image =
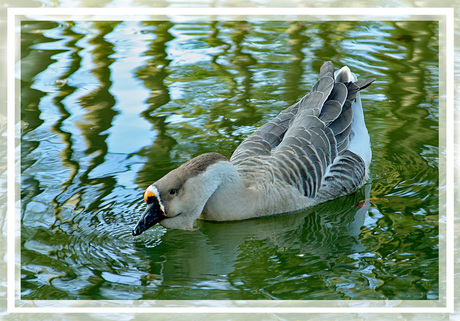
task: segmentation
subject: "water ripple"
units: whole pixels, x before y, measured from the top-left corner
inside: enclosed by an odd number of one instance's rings
[[[202,21],[198,22],[158,21],[90,21],[58,22],[30,21],[21,26],[21,118],[22,122],[21,157],[21,182],[22,212],[21,231],[22,299],[282,299],[438,299],[438,216],[439,190],[438,149],[439,87],[437,23],[427,21],[386,22],[332,21]],[[261,219],[226,223],[199,222],[195,233],[155,227],[135,239],[130,232],[144,209],[142,193],[147,186],[188,159],[204,152],[217,151],[227,156],[250,133],[309,91],[324,60],[332,60],[336,66],[348,65],[359,77],[377,77],[376,82],[363,93],[362,99],[373,148],[372,180],[365,188],[349,196],[304,212]]]

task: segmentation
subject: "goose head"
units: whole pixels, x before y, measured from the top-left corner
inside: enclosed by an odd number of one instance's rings
[[[147,204],[146,208],[133,231],[133,235],[137,236],[158,223],[167,228],[188,230],[192,230],[194,221],[199,217],[207,201],[222,182],[223,168],[233,165],[223,156],[217,153],[207,153],[194,158],[173,170],[147,188],[144,194],[144,200]]]

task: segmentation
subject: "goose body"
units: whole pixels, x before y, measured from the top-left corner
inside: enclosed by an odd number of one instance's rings
[[[239,145],[229,160],[218,153],[208,153],[196,157],[170,172],[148,187],[144,195],[147,207],[133,231],[133,235],[138,235],[158,222],[166,228],[193,229],[193,224],[197,218],[216,221],[239,220],[300,210],[350,193],[361,187],[367,179],[372,155],[369,136],[364,120],[359,91],[372,83],[374,79],[358,80],[347,66],[334,73],[332,62],[326,62],[321,68],[318,80],[309,94],[257,130]]]

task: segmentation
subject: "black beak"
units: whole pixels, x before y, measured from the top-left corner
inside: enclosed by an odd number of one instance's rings
[[[153,202],[147,205],[146,209],[142,215],[136,226],[133,230],[133,236],[137,236],[162,220],[166,217],[159,204],[157,199],[155,198]]]

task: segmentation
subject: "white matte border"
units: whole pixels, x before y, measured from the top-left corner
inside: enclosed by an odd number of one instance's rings
[[[454,307],[454,149],[454,8],[448,8],[9,8],[7,22],[7,112],[8,117],[7,130],[7,181],[7,279],[8,283],[7,298],[7,308],[10,313],[148,313],[370,313],[453,313]],[[445,219],[446,233],[445,237],[446,247],[446,280],[445,307],[415,307],[397,306],[401,301],[384,300],[380,301],[342,301],[346,306],[324,306],[327,301],[318,301],[319,307],[296,307],[288,306],[256,307],[228,306],[228,301],[203,301],[208,306],[146,306],[142,303],[156,304],[161,301],[140,301],[138,306],[131,301],[66,301],[58,300],[36,301],[41,307],[18,306],[20,302],[19,289],[18,269],[20,255],[16,247],[19,236],[18,224],[19,204],[16,200],[16,190],[19,184],[18,151],[16,143],[19,133],[20,120],[16,119],[17,81],[15,77],[19,44],[17,35],[20,30],[19,22],[22,15],[38,20],[137,20],[150,19],[156,16],[195,19],[199,17],[209,17],[218,21],[220,17],[233,17],[248,16],[256,18],[270,16],[271,20],[302,19],[309,17],[317,21],[319,16],[331,17],[347,20],[404,20],[417,18],[421,20],[437,20],[429,17],[439,16],[446,20],[440,24],[440,34],[445,37],[446,48],[440,48],[440,60],[445,62],[446,77],[441,83],[445,81],[446,103],[446,214]],[[101,304],[106,306],[81,306],[88,302]],[[227,307],[216,307],[216,305],[226,305]],[[444,53],[445,61],[441,58]],[[444,24],[445,30],[441,30]]]

